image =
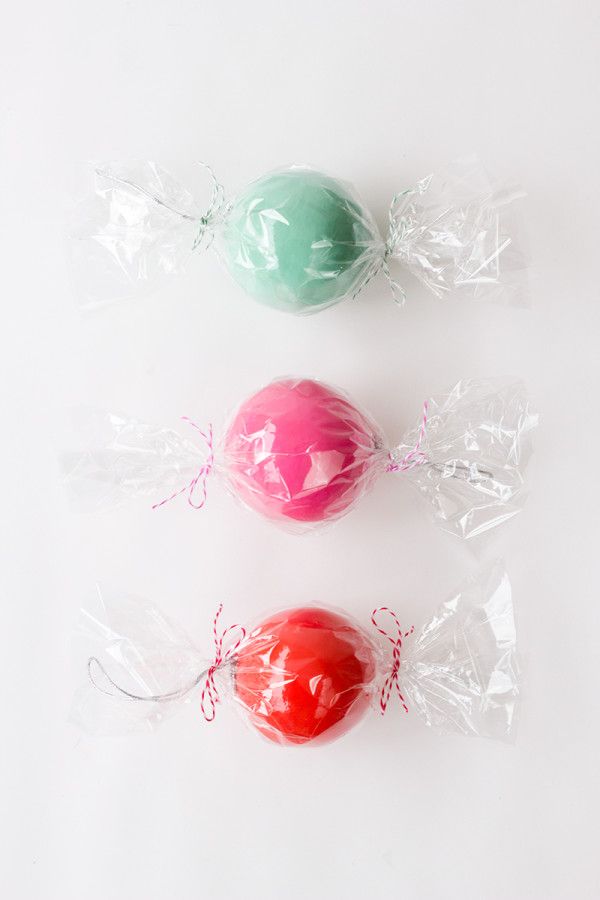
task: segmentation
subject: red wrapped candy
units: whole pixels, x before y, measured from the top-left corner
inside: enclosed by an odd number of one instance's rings
[[[354,727],[371,707],[384,714],[394,693],[404,710],[416,712],[428,725],[447,731],[506,738],[513,733],[519,693],[515,629],[510,584],[501,564],[495,564],[442,606],[416,637],[387,606],[373,610],[369,631],[344,612],[321,606],[305,606],[279,610],[248,629],[236,624],[220,630],[221,606],[213,621],[214,658],[205,666],[192,642],[158,610],[145,603],[125,598],[102,598],[100,613],[85,614],[85,636],[93,639],[88,660],[89,681],[77,697],[74,712],[76,720],[90,731],[129,731],[156,725],[170,712],[199,693],[199,708],[207,721],[213,722],[220,699],[227,695],[242,712],[249,725],[272,743],[288,746],[317,745],[336,739]]]
[[[234,696],[246,709],[251,724],[266,737],[279,743],[300,744],[325,738],[329,740],[344,733],[357,722],[368,708],[370,687],[375,677],[376,664],[373,643],[346,616],[320,607],[304,607],[282,611],[264,621],[252,631],[245,646],[239,651],[233,671]]]

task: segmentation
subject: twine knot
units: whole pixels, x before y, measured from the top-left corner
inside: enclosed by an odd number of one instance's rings
[[[422,444],[425,438],[428,418],[428,401],[425,401],[423,407],[423,414],[418,437],[415,446],[404,456],[399,459],[394,455],[394,451],[390,451],[389,456],[390,461],[386,468],[386,472],[396,472],[407,471],[417,466],[429,464],[430,460],[427,456],[421,449]]]
[[[220,699],[214,676],[218,669],[227,661],[231,660],[246,636],[246,629],[240,624],[230,625],[219,634],[217,630],[218,622],[224,604],[220,604],[213,621],[213,636],[215,648],[215,658],[206,672],[204,686],[202,690],[200,703],[202,714],[207,722],[212,722],[216,714],[216,706]],[[223,653],[223,643],[227,635],[236,630],[240,630],[240,638]]]
[[[214,231],[208,229],[212,222],[220,213],[224,214],[227,209],[225,201],[225,194],[223,186],[219,183],[211,167],[207,164],[199,161],[198,165],[207,170],[212,182],[212,192],[208,210],[198,219],[198,230],[191,249],[195,250],[202,245],[205,236],[208,232],[208,242],[206,245],[206,250],[211,246],[214,236]]]

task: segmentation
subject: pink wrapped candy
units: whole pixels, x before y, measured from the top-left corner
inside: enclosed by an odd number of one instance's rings
[[[537,423],[521,384],[500,384],[488,381],[460,381],[449,394],[426,401],[421,418],[398,445],[388,444],[380,428],[339,390],[312,379],[279,378],[249,397],[233,415],[221,441],[215,446],[212,426],[202,428],[186,418],[191,434],[200,438],[203,448],[178,432],[113,415],[101,416],[86,450],[70,466],[69,482],[76,492],[104,505],[131,495],[156,495],[155,509],[185,493],[194,508],[205,506],[209,476],[221,475],[233,496],[266,518],[293,531],[309,530],[346,515],[383,472],[404,474],[432,502],[436,519],[449,531],[469,539],[515,515],[521,509],[525,467],[530,451],[531,433]]]
[[[380,462],[383,437],[376,425],[337,391],[317,381],[309,380],[282,379],[272,382],[247,399],[239,408],[226,432],[223,444],[223,458],[227,477],[234,492],[245,504],[270,519],[303,522],[320,522],[342,515],[369,486]]]

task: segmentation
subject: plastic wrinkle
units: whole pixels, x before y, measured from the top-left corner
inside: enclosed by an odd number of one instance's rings
[[[482,736],[506,740],[514,738],[519,697],[519,667],[516,649],[516,634],[510,582],[501,563],[496,563],[478,577],[469,581],[457,595],[443,605],[405,652],[400,675],[400,684],[407,697],[410,708],[418,712],[427,725],[443,732]]]
[[[474,538],[512,518],[521,510],[525,499],[525,470],[532,451],[532,435],[538,423],[538,415],[532,410],[523,384],[481,379],[460,381],[449,394],[430,398],[427,427],[419,449],[431,462],[406,470],[404,474],[432,504],[435,519],[443,529],[464,539]],[[415,428],[394,451],[394,456],[403,455],[417,437],[418,432]]]
[[[423,283],[439,298],[458,292],[476,300],[493,300],[522,306],[527,298],[526,272],[528,264],[518,212],[518,203],[525,195],[522,189],[495,184],[489,177],[476,157],[472,156],[456,162],[445,172],[422,180],[414,188],[397,195],[392,202],[389,218],[388,253]]]

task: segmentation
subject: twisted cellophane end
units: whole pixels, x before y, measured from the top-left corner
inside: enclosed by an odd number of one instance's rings
[[[532,434],[538,423],[538,415],[532,410],[524,385],[520,382],[509,383],[499,380],[467,379],[458,382],[448,394],[431,398],[426,405],[426,413],[417,426],[405,435],[402,443],[391,452],[388,471],[401,471],[432,504],[435,518],[444,530],[465,539],[474,538],[515,516],[522,508],[525,497],[525,470],[532,450]]]
[[[78,448],[63,454],[61,461],[66,491],[75,508],[82,512],[105,511],[133,498],[149,498],[149,504],[156,507],[181,494],[187,494],[190,506],[202,506],[206,498],[206,483],[213,470],[212,428],[201,429],[185,417],[180,431],[122,415],[100,410],[79,409],[74,411],[73,441]]]
[[[428,176],[409,189],[394,196],[390,209],[386,259],[395,259],[441,299],[455,293],[476,300],[491,300],[514,305],[528,305],[527,273],[528,259],[521,221],[520,202],[526,194],[520,187],[501,184],[490,177],[475,155],[456,162],[445,171]]]
[[[140,598],[97,586],[95,594],[81,611],[75,634],[75,661],[80,682],[71,707],[70,720],[88,733],[111,736],[150,732],[194,697],[203,671],[208,664],[182,628],[172,622],[153,604]]]
[[[68,236],[68,253],[74,290],[81,306],[88,308],[110,302],[144,295],[160,287],[172,277],[181,273],[195,248],[211,244],[215,229],[225,213],[224,191],[209,167],[203,166],[208,172],[212,181],[212,195],[209,202],[198,200],[190,190],[175,177],[152,161],[132,161],[128,162],[98,162],[90,165],[92,184],[85,197],[74,210]]]
[[[427,725],[441,732],[486,737],[508,741],[514,740],[520,694],[520,677],[516,643],[516,632],[510,581],[501,562],[496,562],[468,581],[456,595],[444,603],[416,637],[407,642],[400,670],[400,684],[410,710],[419,715]]]

